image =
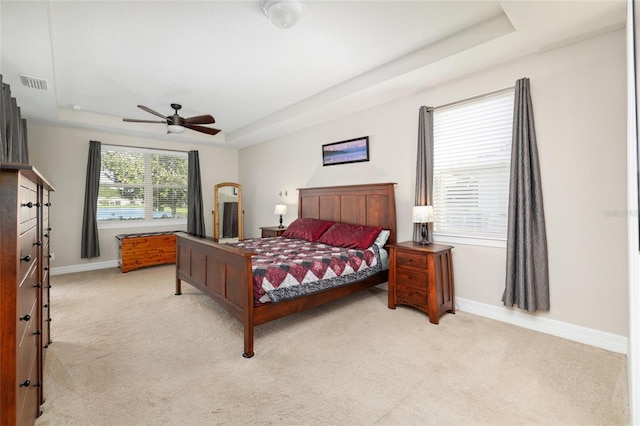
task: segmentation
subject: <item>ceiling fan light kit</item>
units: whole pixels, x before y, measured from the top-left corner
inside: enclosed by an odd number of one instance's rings
[[[290,28],[301,19],[303,12],[303,6],[301,0],[267,0],[263,2],[262,7],[264,12],[271,22],[276,26],[283,29]]]
[[[168,132],[171,133],[182,133],[186,130],[185,129],[183,126],[179,125],[168,124],[167,127]]]
[[[181,133],[188,129],[211,135],[215,135],[222,130],[203,126],[200,124],[211,124],[216,122],[213,116],[207,114],[185,118],[179,116],[178,111],[183,107],[179,104],[173,103],[170,108],[174,109],[174,115],[165,116],[143,105],[136,105],[141,109],[153,115],[163,118],[164,120],[160,121],[156,120],[144,120],[123,118],[123,121],[127,122],[146,123],[159,123],[166,124],[168,133]]]

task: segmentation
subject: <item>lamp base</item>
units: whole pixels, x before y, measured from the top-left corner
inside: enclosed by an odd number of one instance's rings
[[[422,240],[417,243],[420,245],[429,245],[432,243],[425,239]]]

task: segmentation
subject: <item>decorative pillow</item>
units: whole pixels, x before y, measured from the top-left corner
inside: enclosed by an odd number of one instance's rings
[[[383,248],[387,241],[390,235],[390,230],[381,230],[378,236],[374,242],[374,244],[381,248]]]
[[[293,221],[284,232],[281,236],[288,238],[303,239],[311,242],[315,241],[328,229],[335,223],[333,222],[309,218],[299,218]]]
[[[370,227],[361,225],[357,225],[338,223],[334,223],[318,240],[319,242],[338,247],[366,249],[370,247],[376,239],[382,229],[381,227]]]

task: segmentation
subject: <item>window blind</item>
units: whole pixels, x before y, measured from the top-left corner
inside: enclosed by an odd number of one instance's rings
[[[514,89],[504,91],[434,110],[434,188],[433,192],[434,218],[434,233],[441,235],[505,240],[508,216],[509,182],[514,96]]]

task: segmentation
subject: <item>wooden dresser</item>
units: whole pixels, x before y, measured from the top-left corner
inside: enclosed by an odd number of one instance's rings
[[[40,414],[40,405],[44,402],[43,383],[43,370],[46,348],[51,343],[49,301],[50,280],[49,275],[49,238],[51,230],[49,223],[49,194],[54,188],[31,166],[12,163],[0,163],[0,331],[0,425],[32,425]]]
[[[446,312],[455,313],[453,270],[451,252],[452,246],[438,244],[420,245],[415,242],[411,241],[388,245],[390,253],[389,262],[388,307],[394,310],[397,304],[403,304],[412,306],[426,313],[431,323],[438,324],[442,314]]]

